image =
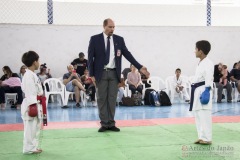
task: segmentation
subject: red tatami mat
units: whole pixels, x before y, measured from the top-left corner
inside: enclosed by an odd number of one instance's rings
[[[124,127],[143,126],[164,125],[173,124],[193,124],[194,122],[194,118],[192,117],[189,117],[185,118],[167,118],[155,119],[135,120],[118,120],[116,121],[116,125],[120,127]],[[100,126],[99,121],[81,121],[79,122],[50,122],[47,124],[49,125],[44,127],[44,129],[58,129],[77,128],[97,128]],[[216,117],[213,117],[213,123],[236,123],[240,122],[240,116],[220,116]],[[23,130],[23,124],[0,124],[0,132],[13,131],[19,131]]]

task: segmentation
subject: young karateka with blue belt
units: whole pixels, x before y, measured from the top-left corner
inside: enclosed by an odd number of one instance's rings
[[[212,111],[212,98],[213,92],[212,94],[213,80],[214,66],[212,62],[207,56],[210,50],[211,50],[211,46],[209,42],[204,40],[196,42],[196,46],[195,51],[196,57],[200,59],[200,61],[196,69],[194,80],[192,86],[191,94],[190,111],[193,111],[193,113],[195,117],[195,121],[198,134],[198,140],[193,143],[197,144],[208,144],[206,145],[212,144],[212,115],[211,117]]]

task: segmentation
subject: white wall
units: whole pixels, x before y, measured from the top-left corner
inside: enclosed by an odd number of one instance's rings
[[[145,65],[149,68],[151,75],[161,76],[163,78],[173,74],[176,68],[179,67],[182,69],[182,74],[187,75],[193,75],[198,61],[195,57],[194,51],[195,49],[195,42],[199,40],[205,39],[210,41],[212,45],[212,50],[209,56],[214,63],[223,62],[232,68],[233,63],[240,60],[240,56],[239,52],[240,48],[240,27],[120,27],[117,26],[115,32],[125,38],[126,45],[139,62]],[[31,50],[36,51],[40,56],[40,60],[43,64],[45,62],[52,71],[53,77],[61,77],[66,71],[67,73],[66,67],[73,59],[78,57],[78,53],[82,51],[87,54],[87,50],[90,36],[100,33],[102,30],[102,26],[71,26],[37,25],[0,25],[0,56],[1,54],[0,62],[1,66],[8,65],[11,67],[14,72],[18,72],[21,65],[21,57],[24,52]],[[128,67],[129,63],[124,58],[123,63],[123,67]]]
[[[177,3],[176,2],[172,3],[167,3],[161,4],[163,1],[158,4],[144,4],[108,3],[89,3],[87,0],[80,2],[73,0],[53,0],[53,9],[54,25],[100,25],[104,19],[109,17],[115,20],[118,26],[206,26],[206,0],[182,0]],[[48,24],[47,11],[47,0],[0,0],[0,23],[23,24]],[[230,0],[212,0],[212,26],[240,26],[240,4],[240,0],[234,0],[235,4]]]

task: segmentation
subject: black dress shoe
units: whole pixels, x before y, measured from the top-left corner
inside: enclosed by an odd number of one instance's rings
[[[66,106],[62,106],[61,108],[65,109],[70,107]]]
[[[115,126],[111,126],[113,127],[109,127],[108,130],[115,131],[115,132],[119,132],[121,130]]]
[[[101,126],[103,127],[99,128],[98,132],[104,132],[108,130],[108,128]]]

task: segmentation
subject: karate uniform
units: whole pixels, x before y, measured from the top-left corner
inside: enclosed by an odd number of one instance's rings
[[[185,100],[190,100],[189,94],[188,94],[186,89],[186,85],[183,80],[181,76],[177,79],[177,78],[178,77],[174,76],[172,81],[172,85],[171,92],[173,92],[175,94],[182,94],[182,96],[183,96]],[[178,93],[176,91],[176,87],[178,86],[183,86],[183,90]],[[173,101],[174,96],[171,96],[171,101]]]
[[[196,88],[194,94],[193,109],[192,109],[195,116],[195,121],[198,134],[198,138],[204,141],[212,141],[212,115],[211,117],[212,111],[212,99],[213,91],[212,93],[213,84],[213,80],[214,66],[211,60],[207,57],[200,62],[199,63],[196,69],[195,75],[193,83],[197,83],[205,81],[205,85]],[[200,100],[200,96],[203,91],[204,93],[205,87],[209,87],[210,86],[211,87],[210,94],[210,100],[208,104],[204,105],[201,104]]]
[[[37,95],[42,95],[43,93],[41,83],[39,79],[35,73],[28,69],[26,69],[26,72],[23,77],[21,86],[23,91],[25,95],[25,97],[22,103],[21,108],[21,116],[23,120],[24,126],[24,130],[23,149],[23,153],[26,154],[30,154],[38,149],[39,137],[42,119],[42,106],[37,100]],[[38,110],[38,116],[34,117],[32,117],[28,116],[28,112],[29,106],[29,105],[33,104],[37,104]]]

